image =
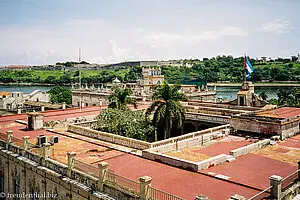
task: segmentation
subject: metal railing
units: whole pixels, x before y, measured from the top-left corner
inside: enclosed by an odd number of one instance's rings
[[[269,199],[270,195],[270,191],[273,186],[271,186],[267,188],[255,195],[248,199],[249,200],[262,200],[267,199],[265,200]]]
[[[166,192],[150,186],[149,188],[150,190],[149,189],[150,195],[150,199],[148,200],[184,200],[184,199],[179,197]]]
[[[290,174],[284,178],[282,180],[282,189],[285,189],[286,188],[295,182],[295,180],[298,180],[296,179],[300,180],[299,174],[300,170],[299,168],[298,170],[297,170],[294,172]]]
[[[99,171],[98,167],[85,163],[76,159],[75,160],[75,169],[79,170],[80,171],[84,172],[95,177],[98,177]]]
[[[140,193],[140,183],[136,181],[132,180],[129,179],[120,175],[114,173],[114,172],[107,170],[106,173],[106,182],[109,182],[111,184],[116,185],[121,188],[136,194],[139,195]]]

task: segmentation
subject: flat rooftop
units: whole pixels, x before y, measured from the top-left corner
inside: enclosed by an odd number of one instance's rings
[[[232,136],[222,138],[213,140],[209,142],[208,142],[203,146],[199,144],[199,145],[193,147],[187,148],[182,149],[178,151],[174,151],[163,153],[174,157],[175,157],[196,162],[198,162],[209,158],[215,156],[226,153],[228,156],[230,151],[236,149],[253,143],[253,141],[249,139],[246,140],[244,137]]]
[[[51,146],[51,158],[63,163],[67,163],[66,156],[67,152],[73,151],[77,152],[76,159],[83,162],[96,167],[100,161],[104,161],[109,163],[109,169],[127,178],[138,181],[139,177],[146,175],[153,177],[152,185],[157,188],[178,196],[188,200],[193,200],[198,194],[204,194],[213,199],[222,200],[226,200],[234,194],[238,194],[248,198],[254,195],[269,186],[269,176],[274,175],[279,175],[284,177],[293,172],[298,168],[296,162],[300,155],[300,135],[295,136],[273,146],[269,146],[263,149],[238,158],[237,160],[212,167],[197,172],[193,172],[181,169],[146,159],[134,154],[134,150],[126,147],[59,130],[52,132],[44,130],[29,131],[25,129],[26,126],[15,122],[16,119],[26,121],[28,115],[22,114],[20,115],[15,115],[0,117],[0,132],[5,134],[7,130],[12,130],[14,136],[20,139],[24,136],[30,136],[30,141],[35,144],[37,135],[45,135],[48,139],[52,135],[58,136],[60,142]],[[232,136],[233,137],[224,138],[208,146],[192,149],[191,152],[208,156],[209,157],[224,153],[228,154],[230,150],[249,144],[252,142],[238,137]],[[43,112],[45,121],[58,120],[83,116],[96,115],[100,112],[100,107],[87,107],[82,109],[76,108]],[[140,105],[139,108],[146,108],[150,105]],[[89,172],[97,175],[97,171]]]
[[[256,115],[257,116],[265,117],[276,118],[293,118],[299,116],[300,118],[300,108],[292,107],[281,107],[283,108],[278,108],[271,110],[269,110],[261,112],[257,112]]]

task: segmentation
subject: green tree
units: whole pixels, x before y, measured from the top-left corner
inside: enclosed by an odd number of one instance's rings
[[[108,107],[111,108],[122,110],[124,110],[128,109],[127,103],[128,104],[132,104],[137,109],[136,100],[129,97],[132,93],[132,90],[129,88],[122,89],[119,87],[114,87],[113,89],[113,93],[109,96],[108,101],[109,99],[109,103]]]
[[[278,100],[274,98],[272,98],[269,100],[269,104],[274,105],[278,105]]]
[[[292,89],[293,100],[292,104],[295,106],[299,106],[300,104],[300,88],[298,87],[296,87]]]
[[[99,130],[124,136],[128,137],[147,141],[151,141],[154,129],[150,122],[150,118],[140,111],[133,111],[129,109],[125,110],[121,110],[109,108],[104,110],[98,115],[96,119],[97,121],[93,128]]]
[[[291,91],[290,91],[286,89],[279,89],[277,93],[278,99],[278,105],[291,105],[293,101],[293,97]]]
[[[179,92],[181,85],[177,84],[171,86],[165,81],[163,84],[158,86],[155,91],[152,98],[154,101],[150,107],[147,110],[146,114],[149,115],[155,110],[152,122],[158,130],[160,139],[164,139],[172,137],[171,129],[176,130],[180,129],[182,133],[183,128],[183,124],[185,119],[185,112],[184,108],[180,102],[180,101],[187,100],[187,98],[185,94]]]
[[[52,103],[61,103],[65,102],[67,104],[71,104],[72,102],[72,94],[71,90],[65,87],[61,86],[55,86],[49,91],[47,92],[50,94],[50,98]]]

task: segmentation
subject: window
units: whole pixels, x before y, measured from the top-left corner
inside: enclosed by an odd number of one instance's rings
[[[0,170],[0,193],[3,192],[4,192],[4,171],[2,170]],[[5,198],[0,198],[1,200]]]
[[[88,107],[88,103],[86,103],[86,107]]]
[[[240,106],[244,106],[245,104],[245,97],[244,96],[240,96]]]
[[[13,180],[13,184],[14,186],[13,185],[14,190],[14,194],[20,194],[20,178],[16,178],[14,179]],[[19,200],[20,199],[19,196],[16,196],[15,199]]]

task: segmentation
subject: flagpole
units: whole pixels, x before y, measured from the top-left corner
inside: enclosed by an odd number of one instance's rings
[[[246,69],[245,71],[246,63],[246,53],[244,53],[244,60],[243,67],[244,71],[243,76],[243,81],[246,82],[247,81],[246,78]]]

